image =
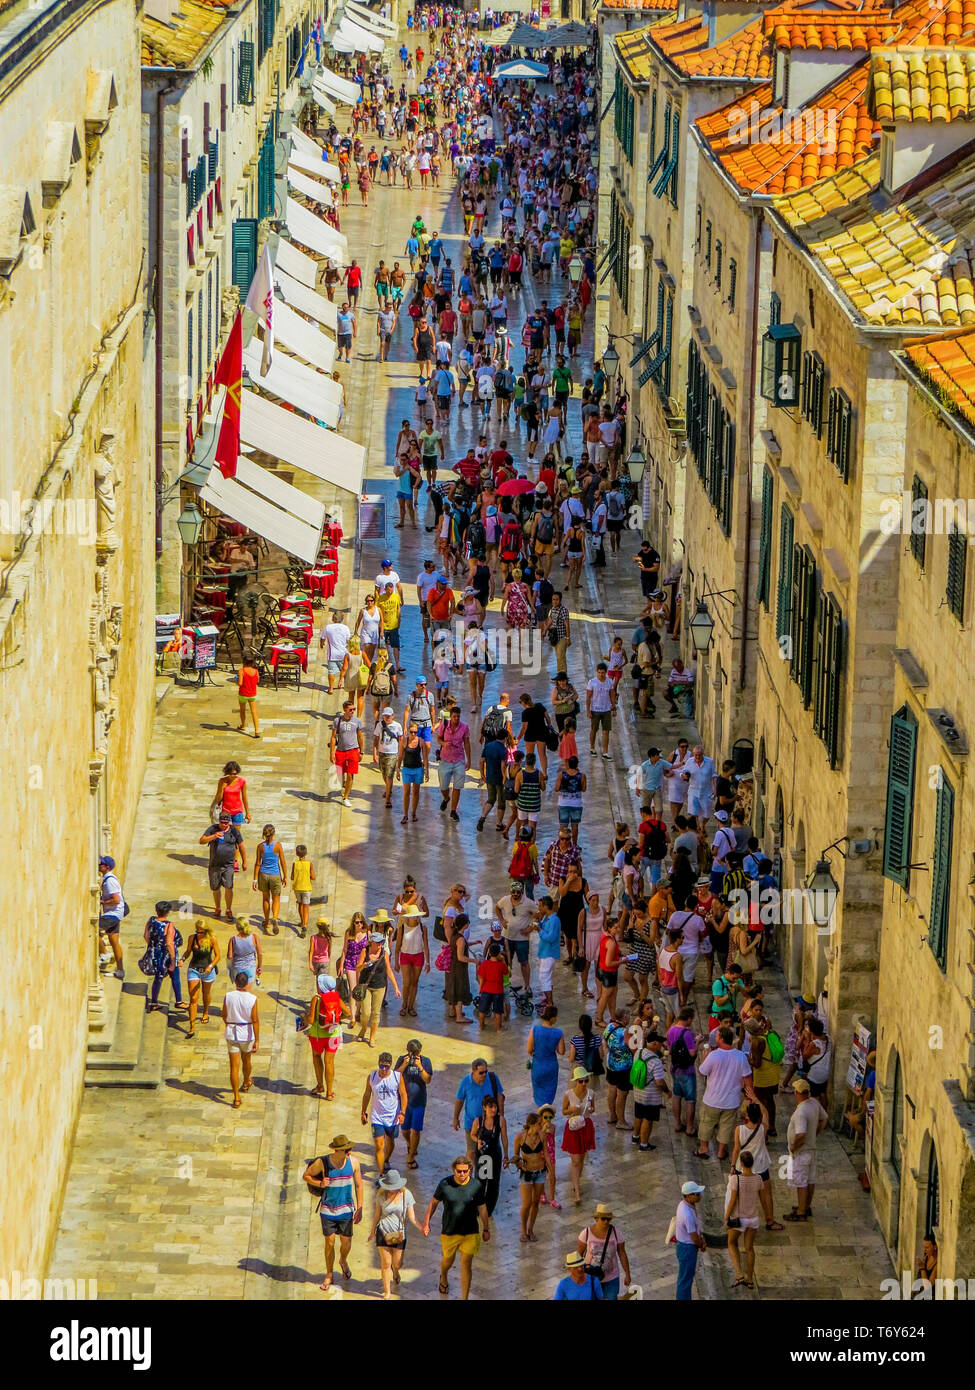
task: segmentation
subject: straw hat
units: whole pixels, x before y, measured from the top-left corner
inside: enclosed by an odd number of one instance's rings
[[[402,908],[398,915],[405,918],[421,917],[423,914],[416,904],[411,904]],[[372,920],[379,920],[378,917]]]
[[[388,923],[392,920],[385,908],[381,908],[370,916],[369,920],[374,923]]]

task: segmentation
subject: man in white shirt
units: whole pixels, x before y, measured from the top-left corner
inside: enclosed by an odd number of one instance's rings
[[[385,784],[385,806],[390,809],[394,777],[403,730],[401,725],[395,721],[395,710],[387,705],[382,711],[380,721],[375,724],[373,736],[373,764],[378,765]]]
[[[381,571],[373,580],[377,593],[381,593],[384,585],[392,584],[401,601],[405,601],[400,577],[393,567],[393,560],[386,558],[381,563]]]
[[[602,757],[608,761],[611,757],[608,749],[610,732],[612,728],[615,690],[612,682],[608,679],[606,662],[600,662],[597,667],[597,675],[586,684],[586,714],[590,721],[590,753],[595,753],[596,732],[602,731]]]
[[[806,1220],[810,1216],[816,1177],[816,1146],[819,1135],[825,1127],[828,1116],[819,1101],[811,1096],[809,1082],[803,1077],[794,1079],[793,1086],[797,1105],[788,1125],[789,1162],[787,1184],[796,1191],[796,1204],[784,1220],[795,1222]]]
[[[681,931],[682,937],[678,950],[681,960],[682,969],[678,983],[681,1006],[687,1004],[692,990],[700,954],[711,952],[705,919],[697,910],[697,897],[691,894],[682,910],[675,910],[667,921],[667,931]]]
[[[699,1250],[707,1248],[701,1229],[700,1220],[696,1208],[706,1188],[692,1181],[687,1181],[682,1186],[682,1200],[678,1206],[675,1219],[676,1248],[678,1260],[678,1274],[676,1294],[676,1301],[691,1301],[692,1292]]]
[[[235,988],[225,994],[221,1014],[225,1027],[225,1038],[228,1050],[231,1086],[233,1093],[233,1108],[241,1108],[241,1062],[243,1073],[243,1090],[250,1090],[252,1060],[259,1043],[258,997],[250,991],[248,974],[240,972],[235,975]]]
[[[619,425],[617,420],[610,415],[606,415],[600,423],[599,428],[600,442],[597,452],[597,463],[602,464],[608,463],[615,448],[619,434]]]
[[[700,829],[704,828],[713,811],[716,785],[716,769],[713,759],[705,755],[702,746],[698,745],[693,748],[692,755],[684,767],[682,775],[687,784],[688,791],[687,804],[688,812],[698,818]]]
[[[428,641],[431,622],[427,606],[427,599],[437,583],[436,570],[436,564],[434,560],[424,560],[423,569],[417,577],[416,586],[422,626],[424,644]]]
[[[531,925],[534,905],[526,900],[521,885],[513,883],[509,894],[496,901],[495,908],[496,914],[503,927],[507,959],[510,971],[515,959],[519,964],[525,989],[530,986],[530,953]]]
[[[728,825],[729,818],[726,811],[720,810],[714,814],[718,826],[712,841],[712,863],[710,881],[710,889],[712,893],[719,893],[722,889],[724,876],[729,870],[727,855],[736,851],[736,838]]]
[[[578,487],[573,487],[569,495],[560,506],[559,512],[563,536],[575,521],[585,520],[585,509],[581,501]]]
[[[341,620],[346,610],[330,609],[332,621],[324,626],[320,634],[320,648],[327,648],[326,656],[329,693],[333,693],[347,652],[348,644],[352,634],[347,625]]]
[[[710,1138],[717,1131],[719,1160],[726,1157],[741,1103],[742,1088],[751,1101],[758,1102],[751,1079],[752,1068],[748,1057],[734,1045],[735,1037],[732,1027],[724,1025],[717,1030],[717,1046],[708,1050],[698,1070],[707,1080],[698,1120],[699,1157],[710,1157]]]

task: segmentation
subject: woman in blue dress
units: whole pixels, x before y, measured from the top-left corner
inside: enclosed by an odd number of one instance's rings
[[[536,1108],[553,1102],[558,1087],[559,1069],[558,1057],[565,1055],[565,1044],[562,1030],[556,1026],[558,1011],[554,1005],[547,1005],[540,1014],[541,1022],[533,1025],[527,1041],[526,1050],[529,1057],[534,1104]]]

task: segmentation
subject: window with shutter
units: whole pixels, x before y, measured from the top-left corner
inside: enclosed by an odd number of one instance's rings
[[[202,382],[203,360],[203,324],[204,314],[203,309],[204,297],[202,288],[198,291],[197,300],[197,350],[196,373],[196,388],[198,393]]]
[[[668,193],[671,202],[676,208],[678,201],[678,168],[679,154],[680,122],[678,118],[678,113],[675,113],[672,130],[671,163],[671,170]]]
[[[946,596],[949,608],[959,622],[964,622],[965,587],[968,543],[966,534],[960,531],[954,524],[948,538],[948,566]]]
[[[776,617],[776,625],[777,637],[781,646],[784,639],[791,636],[791,605],[792,601],[794,517],[787,507],[783,504],[780,518],[779,563]],[[789,651],[783,651],[784,657],[789,657]]]
[[[239,219],[233,224],[232,241],[232,282],[240,289],[242,299],[246,296],[256,269],[257,225],[256,219]]]
[[[215,179],[218,166],[219,146],[218,137],[210,141],[208,152],[208,181],[211,182]]]
[[[792,655],[791,672],[800,689],[804,707],[808,708],[812,699],[812,680],[815,650],[815,637],[818,602],[819,576],[812,556],[804,547],[794,546],[793,571]]]
[[[927,484],[915,473],[912,482],[912,496],[910,550],[914,558],[923,570],[925,562],[928,506],[927,508],[928,491]]]
[[[906,704],[892,716],[890,727],[886,807],[882,875],[907,890],[909,885],[914,799],[914,786],[919,725]]]
[[[211,270],[207,277],[207,327],[206,336],[207,354],[206,359],[208,366],[212,359],[213,353],[213,275]]]
[[[759,546],[758,601],[767,611],[769,610],[774,486],[773,476],[769,468],[765,466],[763,473]]]
[[[778,325],[781,321],[781,300],[777,293],[772,292],[770,296],[769,325],[774,326]]]
[[[657,112],[657,92],[655,88],[651,95],[651,107],[649,141],[649,159],[652,166],[655,158],[656,138]]]
[[[939,770],[932,871],[932,893],[928,940],[932,951],[940,967],[944,969],[947,957],[951,878],[954,800],[954,790],[941,769]]]
[[[702,243],[702,206],[698,204],[696,212],[696,232],[695,241],[696,249],[700,251]]]
[[[733,311],[736,306],[737,274],[737,263],[735,259],[729,259],[729,278],[728,301],[729,308]]]
[[[238,49],[238,73],[237,96],[239,104],[249,106],[254,105],[254,42],[240,42]]]
[[[709,218],[705,225],[705,261],[710,269],[712,262],[712,224]]]
[[[840,760],[840,729],[846,645],[845,627],[839,607],[833,601],[831,609],[831,624],[829,637],[826,646],[827,673],[826,677],[824,721],[822,737],[827,749],[831,768],[835,768]]]
[[[719,238],[715,244],[715,264],[714,268],[715,276],[715,284],[718,289],[721,289],[723,262],[723,243]]]
[[[730,534],[732,514],[734,470],[735,426],[727,412],[723,410],[723,447],[720,495],[715,501],[720,523],[725,533]]]
[[[194,376],[194,319],[192,307],[187,312],[187,404],[192,395]]]

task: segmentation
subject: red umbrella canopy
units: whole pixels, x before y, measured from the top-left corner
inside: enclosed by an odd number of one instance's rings
[[[514,495],[518,495],[534,491],[535,486],[530,480],[523,478],[515,478],[502,483],[497,489],[497,495],[505,496]]]

